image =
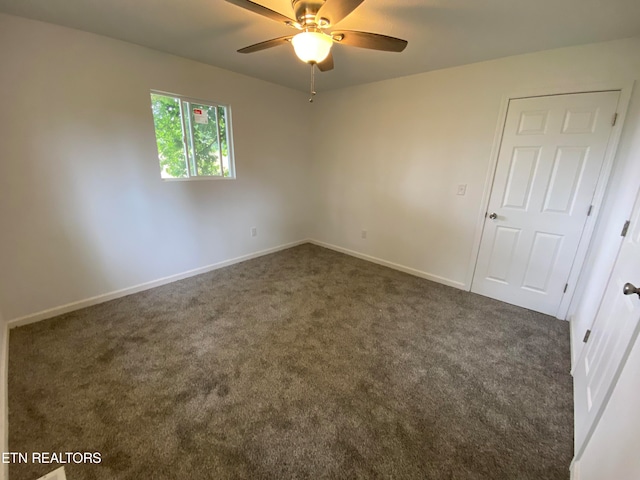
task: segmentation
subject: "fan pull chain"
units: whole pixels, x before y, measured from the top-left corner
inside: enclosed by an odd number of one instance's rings
[[[312,62],[311,65],[311,77],[310,94],[309,103],[313,103],[314,99],[312,98],[316,95],[315,86],[315,66]]]

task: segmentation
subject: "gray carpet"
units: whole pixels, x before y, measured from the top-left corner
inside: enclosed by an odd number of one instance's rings
[[[10,331],[9,373],[10,445],[11,451],[101,451],[103,462],[98,465],[66,465],[68,480],[111,479],[536,479],[568,479],[572,448],[572,386],[570,377],[568,324],[540,314],[440,285],[308,244]],[[57,465],[11,465],[11,480],[33,480]]]

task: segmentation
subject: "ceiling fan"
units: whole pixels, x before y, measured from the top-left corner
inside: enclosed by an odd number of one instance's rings
[[[297,34],[280,37],[261,42],[238,50],[239,53],[251,53],[288,43],[292,44],[296,54],[302,61],[312,65],[312,97],[315,93],[313,89],[313,66],[317,65],[318,69],[323,72],[334,69],[334,64],[331,48],[334,43],[357,47],[390,52],[402,52],[409,43],[405,40],[380,34],[357,31],[343,30],[334,30],[328,31],[358,7],[365,0],[292,0],[291,3],[295,19],[277,12],[250,0],[225,0],[228,2],[301,31]]]

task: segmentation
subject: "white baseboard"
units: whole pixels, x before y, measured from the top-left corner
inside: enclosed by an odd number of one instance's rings
[[[87,307],[136,293],[204,273],[266,255],[297,246],[306,243],[310,243],[406,273],[422,278],[463,290],[469,290],[464,283],[452,280],[436,275],[341,247],[313,239],[306,239],[278,246],[202,267],[137,285],[73,302],[9,320],[7,324],[9,329],[33,323]]]
[[[570,357],[571,362],[570,367],[570,372],[573,377],[577,361],[576,354],[574,344],[574,325],[573,316],[566,319],[569,323],[569,329]]]
[[[409,267],[385,260],[355,251],[313,239],[309,239],[308,242],[329,249],[371,262],[418,277],[463,290],[468,290],[467,286],[462,282],[455,281],[447,278],[432,274]]]
[[[574,458],[571,463],[570,468],[570,480],[579,480],[580,476],[580,463]]]
[[[310,242],[306,239],[281,245],[231,259],[151,281],[141,284],[62,305],[38,312],[9,320],[7,323],[9,329],[33,323],[83,308],[91,306],[167,284],[183,279],[212,271],[221,268],[280,251]]]

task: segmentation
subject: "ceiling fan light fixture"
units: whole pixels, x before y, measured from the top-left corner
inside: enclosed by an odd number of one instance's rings
[[[333,38],[326,34],[320,32],[310,31],[305,31],[294,36],[291,41],[296,54],[303,62],[310,63],[320,63],[328,57],[331,47],[333,43]]]

